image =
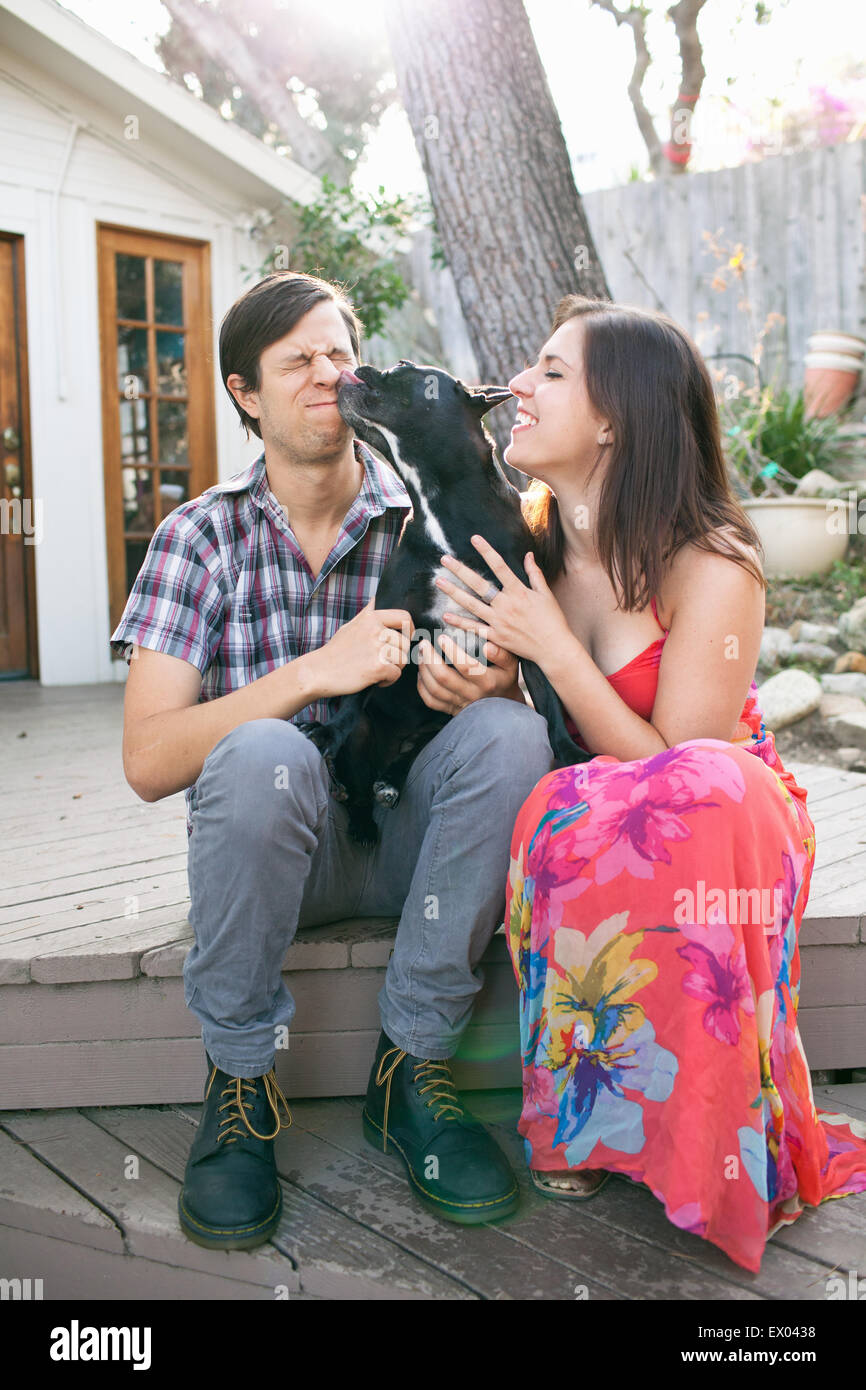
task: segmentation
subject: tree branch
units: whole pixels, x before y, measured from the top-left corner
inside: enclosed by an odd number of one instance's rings
[[[627,89],[639,129],[649,155],[651,171],[658,176],[664,171],[665,153],[651,116],[643,100],[642,88],[646,73],[651,63],[651,56],[647,45],[645,27],[646,13],[642,6],[632,4],[626,11],[620,11],[612,0],[591,0],[591,4],[614,16],[618,26],[625,23],[632,29],[635,52],[635,63]]]
[[[214,5],[196,4],[194,0],[163,0],[173,19],[215,64],[219,65],[258,106],[266,119],[274,124],[290,146],[292,158],[309,171],[320,176],[326,173],[341,183],[345,178],[345,166],[326,137],[307,122],[300,114],[289,91],[260,65],[244,41],[244,36]]]

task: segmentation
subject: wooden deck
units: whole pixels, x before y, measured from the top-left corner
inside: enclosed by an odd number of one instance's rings
[[[579,1205],[548,1200],[531,1190],[515,1125],[521,1093],[490,1091],[473,1095],[473,1107],[512,1159],[523,1193],[517,1214],[491,1227],[460,1228],[429,1213],[411,1196],[401,1163],[368,1147],[361,1134],[359,1098],[293,1101],[293,1125],[277,1139],[277,1157],[284,1195],[284,1214],[274,1240],[255,1252],[208,1252],[187,1241],[177,1225],[176,1202],[199,1106],[94,1108],[4,1113],[0,1123],[0,1276],[42,1278],[44,1299],[245,1299],[304,1298],[462,1300],[827,1300],[829,1276],[866,1267],[866,1193],[827,1203],[771,1237],[758,1275],[744,1271],[708,1242],[675,1228],[648,1189],[615,1176],[593,1202]],[[816,1090],[818,1106],[866,1119],[866,1085]]]
[[[187,924],[186,838],[182,795],[146,806],[126,786],[121,769],[122,686],[52,689],[18,683],[0,686],[0,1112],[0,1277],[44,1277],[46,1298],[290,1298],[824,1300],[831,1271],[866,1268],[866,1195],[827,1204],[771,1239],[759,1276],[748,1275],[706,1242],[676,1229],[649,1191],[616,1177],[595,1201],[581,1206],[545,1200],[526,1186],[521,1144],[513,1126],[519,1107],[514,986],[503,940],[495,937],[487,956],[487,982],[455,1071],[479,1116],[488,1121],[522,1177],[523,1205],[507,1223],[468,1230],[441,1222],[413,1201],[400,1163],[366,1146],[360,1131],[360,1101],[379,1024],[375,1000],[394,936],[394,922],[341,923],[300,933],[283,967],[299,1008],[289,1051],[278,1056],[278,1074],[292,1105],[294,1125],[277,1140],[286,1207],[278,1236],[259,1252],[213,1254],[188,1243],[176,1224],[176,1199],[202,1093],[204,1060],[196,1021],[183,1004],[181,970],[192,937]],[[803,971],[800,1023],[812,1068],[866,1067],[866,775],[790,764],[809,796],[817,837],[817,864],[801,936]],[[866,1085],[815,1089],[818,1105],[866,1119]]]

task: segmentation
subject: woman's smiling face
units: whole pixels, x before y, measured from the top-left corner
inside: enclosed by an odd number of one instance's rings
[[[607,423],[595,410],[586,390],[583,365],[584,324],[576,318],[564,322],[543,346],[537,362],[513,378],[508,387],[519,400],[517,416],[504,457],[508,464],[553,486],[553,479],[587,471],[598,457],[600,446],[611,440]]]

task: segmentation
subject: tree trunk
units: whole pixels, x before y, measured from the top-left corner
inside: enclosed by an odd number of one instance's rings
[[[680,0],[667,11],[676,28],[681,60],[681,72],[680,89],[672,112],[670,140],[665,147],[666,158],[673,172],[684,173],[692,153],[691,122],[705,76],[705,71],[702,59],[702,46],[697,30],[697,19],[707,0]]]
[[[536,355],[549,333],[555,304],[570,291],[611,298],[575,184],[564,139],[522,0],[386,0],[386,21],[401,94],[425,171],[442,248],[453,274],[482,381],[503,384]],[[487,425],[500,441],[509,434],[490,417]]]

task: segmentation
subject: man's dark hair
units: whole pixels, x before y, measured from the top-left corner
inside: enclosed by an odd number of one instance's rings
[[[242,376],[245,390],[257,390],[260,386],[260,358],[263,351],[286,335],[317,303],[329,300],[335,303],[346,325],[355,357],[360,361],[360,339],[362,327],[350,304],[337,287],[322,279],[298,272],[284,271],[269,275],[239,297],[226,314],[221,324],[219,342],[221,376],[228,392],[227,379],[232,373]],[[249,438],[250,430],[261,439],[259,422],[247,414],[229,390],[229,395]]]

